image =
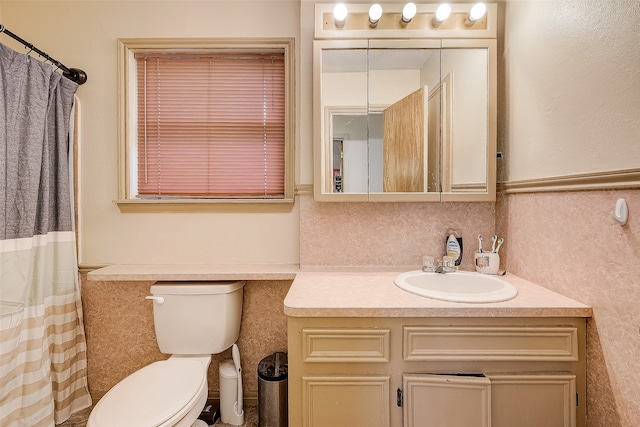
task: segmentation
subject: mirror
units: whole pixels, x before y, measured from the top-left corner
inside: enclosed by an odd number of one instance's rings
[[[492,40],[403,40],[315,41],[316,130],[316,200],[420,201],[463,200],[493,200],[495,196],[495,93]]]

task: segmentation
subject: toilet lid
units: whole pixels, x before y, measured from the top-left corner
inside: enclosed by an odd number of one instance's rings
[[[170,359],[153,363],[137,371],[114,386],[98,403],[94,410],[96,426],[101,427],[125,426],[129,427],[144,426],[159,426],[183,409],[196,395],[206,381],[206,373],[203,365],[199,360],[179,359]]]

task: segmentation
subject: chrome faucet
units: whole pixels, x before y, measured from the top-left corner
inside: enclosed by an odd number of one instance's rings
[[[442,260],[436,260],[431,256],[423,256],[423,266],[422,271],[427,272],[444,274],[445,273],[458,271],[455,265],[455,258],[450,256],[444,256]]]
[[[450,256],[444,256],[442,262],[443,263],[437,263],[440,264],[436,267],[435,272],[438,273],[444,274],[449,272],[453,272],[457,271],[457,269],[455,265],[455,258]]]

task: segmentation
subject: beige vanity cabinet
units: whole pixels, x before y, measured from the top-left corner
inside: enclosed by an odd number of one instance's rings
[[[441,426],[452,427],[528,427],[560,427],[585,426],[585,318],[464,318],[432,318],[288,317],[289,359],[289,426],[304,427],[419,427]]]

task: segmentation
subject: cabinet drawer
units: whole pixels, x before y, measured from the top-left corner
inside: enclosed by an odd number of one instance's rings
[[[536,327],[452,326],[448,327],[407,326],[403,328],[403,356],[406,361],[451,361],[455,360],[516,361],[551,361],[572,362],[578,360],[578,336],[576,327]]]
[[[343,363],[347,362],[370,363],[389,363],[389,329],[306,329],[302,329],[303,361],[307,363]]]

